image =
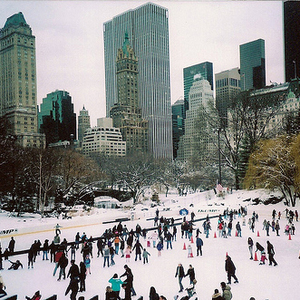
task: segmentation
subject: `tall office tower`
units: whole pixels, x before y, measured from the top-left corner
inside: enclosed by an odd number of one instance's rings
[[[300,77],[300,1],[284,1],[284,38],[285,60],[285,81],[290,83],[291,79]]]
[[[123,138],[126,142],[126,150],[127,154],[138,151],[146,153],[148,150],[148,121],[142,118],[142,112],[139,106],[138,81],[138,59],[135,54],[133,49],[130,45],[128,38],[128,34],[126,32],[124,43],[122,48],[118,49],[117,59],[116,63],[117,67],[117,82],[118,100],[116,104],[111,108],[110,115],[113,120],[113,126],[119,128],[120,128]]]
[[[197,64],[183,69],[184,89],[184,99],[188,101],[189,99],[189,95],[190,89],[193,84],[194,80],[194,75],[199,74],[210,83],[210,84],[212,91],[214,86],[213,83],[213,64],[210,62],[202,62],[204,63]]]
[[[82,109],[83,110],[80,110],[78,118],[78,139],[80,144],[82,144],[84,134],[85,130],[91,127],[90,122],[90,117],[88,112],[85,108],[84,105]]]
[[[227,111],[228,107],[232,104],[233,99],[239,94],[241,90],[240,85],[240,74],[238,68],[234,68],[229,70],[223,71],[219,73],[215,74],[216,94],[216,107],[218,110],[221,117],[224,122],[224,126],[227,126]]]
[[[201,136],[198,129],[196,127],[197,120],[199,119],[199,109],[201,106],[206,107],[209,101],[213,101],[213,92],[211,89],[210,83],[199,75],[195,75],[194,81],[189,94],[189,109],[186,113],[185,128],[185,133],[180,139],[178,153],[178,159],[180,160],[187,161],[195,155],[197,155],[197,149],[200,142],[205,143],[207,149],[209,141],[206,136]]]
[[[21,12],[8,18],[4,26],[0,32],[0,116],[6,116],[12,124],[13,133],[17,136],[21,145],[26,146],[33,146],[37,147],[44,146],[44,135],[38,134],[37,119],[36,80],[36,65],[35,42],[35,38],[30,27],[26,22]]]
[[[39,126],[40,132],[46,134],[46,141],[47,145],[50,143],[55,143],[59,141],[70,141],[76,139],[76,116],[73,105],[71,101],[71,97],[67,91],[57,90],[53,92],[48,94],[47,94],[46,98],[43,98],[38,115]]]
[[[148,3],[133,10],[128,11],[115,17],[104,24],[104,44],[105,66],[106,102],[106,115],[109,116],[111,107],[116,103],[117,99],[116,65],[117,51],[122,47],[124,36],[127,31],[129,40],[139,60],[139,65],[138,69],[139,73],[138,81],[139,99],[139,105],[142,109],[142,115],[148,122],[148,136],[149,152],[158,157],[172,158],[172,127],[171,112],[170,89],[170,72],[169,43],[168,10],[152,3]]]
[[[254,41],[240,45],[240,66],[241,86],[241,90],[258,89],[263,88],[266,84],[265,56],[265,42],[262,38]]]
[[[178,146],[180,138],[185,132],[185,126],[186,112],[188,109],[188,101],[181,98],[176,101],[172,106],[172,122],[173,142],[173,158],[174,160],[177,156]]]

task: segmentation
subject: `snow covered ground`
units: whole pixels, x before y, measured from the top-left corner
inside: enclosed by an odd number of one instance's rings
[[[203,251],[203,256],[196,257],[196,245],[180,237],[180,227],[178,226],[177,242],[173,242],[173,250],[164,249],[160,258],[157,250],[151,247],[147,249],[151,256],[148,264],[144,265],[141,261],[134,261],[134,254],[128,264],[134,273],[134,287],[137,293],[133,300],[142,296],[148,300],[150,287],[154,286],[159,294],[165,296],[168,300],[172,300],[179,290],[178,281],[175,275],[177,264],[181,263],[186,271],[191,263],[195,269],[197,282],[196,289],[199,300],[210,300],[215,288],[220,289],[220,281],[227,282],[226,273],[224,268],[226,252],[230,255],[237,268],[236,274],[239,279],[239,284],[232,284],[233,299],[240,300],[248,300],[252,295],[257,300],[265,300],[300,299],[300,294],[297,287],[300,281],[300,264],[299,253],[300,247],[299,224],[295,221],[296,233],[290,238],[284,234],[286,219],[283,212],[286,207],[281,203],[274,205],[252,205],[251,201],[242,202],[246,199],[266,196],[263,190],[257,191],[239,191],[226,195],[224,199],[215,196],[212,191],[208,192],[192,194],[182,197],[172,194],[166,198],[160,194],[161,205],[159,206],[160,214],[166,217],[180,218],[179,212],[180,208],[187,208],[190,212],[194,211],[197,219],[208,215],[213,216],[223,212],[226,207],[237,209],[241,206],[247,206],[248,212],[246,219],[246,224],[253,211],[259,213],[259,221],[254,233],[250,231],[248,225],[242,227],[242,238],[235,237],[235,229],[232,237],[224,238],[214,238],[217,226],[217,219],[212,219],[212,230],[208,239],[204,237],[202,225],[202,221],[195,223],[195,228],[200,228],[202,238],[204,242]],[[122,209],[115,210],[93,209],[89,215],[82,213],[70,220],[42,219],[28,215],[21,218],[11,217],[5,212],[0,213],[0,234],[2,249],[6,248],[11,236],[15,236],[16,244],[16,251],[29,248],[35,239],[40,239],[42,244],[46,238],[52,241],[54,236],[54,227],[58,222],[62,227],[61,239],[65,237],[68,241],[73,241],[77,231],[95,237],[100,236],[106,228],[110,228],[115,224],[102,224],[102,222],[122,217],[134,217],[133,221],[123,222],[129,230],[139,224],[143,227],[153,227],[153,221],[146,221],[154,216],[156,208],[151,208],[147,203],[139,206],[133,211]],[[27,255],[11,256],[12,260],[20,259],[25,268],[16,271],[7,269],[11,264],[4,260],[4,269],[1,273],[5,283],[8,295],[18,294],[18,299],[33,295],[36,290],[40,290],[44,300],[54,294],[58,294],[58,299],[69,299],[64,294],[69,280],[57,281],[58,274],[53,278],[54,264],[43,260],[39,255],[33,269],[27,269]],[[109,285],[108,280],[116,273],[120,275],[124,272],[125,257],[115,256],[115,266],[103,268],[103,258],[96,255],[96,245],[94,244],[94,257],[91,263],[91,275],[87,275],[86,284],[87,292],[77,294],[89,299],[98,294],[100,299],[105,300],[105,288]],[[255,241],[265,246],[268,239],[274,246],[276,252],[275,256],[278,266],[260,265],[258,261],[250,260],[247,242],[249,235]],[[276,236],[273,231],[268,238],[262,228],[263,219],[271,220],[272,209],[282,212],[280,236]],[[184,244],[192,246],[194,257],[188,259],[187,250],[183,250]],[[13,233],[9,235],[3,234],[3,230],[14,229]],[[80,264],[81,256],[77,251],[76,256],[76,264]],[[189,286],[189,278],[185,277],[183,281],[185,287]],[[234,229],[237,221],[243,222],[242,218],[233,220]],[[146,241],[142,240],[142,244],[146,247]],[[180,293],[180,298],[187,293]],[[300,210],[298,205],[295,209]]]

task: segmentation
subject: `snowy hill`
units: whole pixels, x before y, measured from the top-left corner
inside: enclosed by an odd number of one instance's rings
[[[254,205],[253,198],[266,199],[271,196],[263,190],[254,191],[238,191],[231,194],[226,194],[224,198],[215,196],[213,191],[191,194],[181,197],[175,194],[170,194],[167,198],[163,195],[159,195],[160,203],[159,210],[161,216],[180,220],[179,210],[183,208],[195,213],[195,219],[205,218],[207,214],[211,216],[222,214],[225,209],[238,209],[242,206],[247,208],[248,214],[245,219],[246,226],[242,226],[242,237],[236,237],[234,228],[232,237],[220,238],[217,232],[217,219],[211,219],[212,227],[209,238],[204,237],[202,225],[203,221],[195,223],[195,229],[199,227],[204,244],[203,249],[203,256],[196,256],[196,245],[181,237],[180,226],[178,226],[177,241],[173,243],[173,249],[164,249],[160,258],[157,250],[151,246],[146,249],[151,255],[148,264],[144,264],[140,261],[134,261],[135,256],[132,252],[131,260],[128,264],[134,273],[134,287],[138,295],[132,298],[137,299],[141,296],[148,299],[150,287],[154,286],[159,294],[170,300],[178,293],[179,287],[175,274],[178,263],[182,264],[186,272],[190,263],[195,269],[197,282],[196,289],[199,300],[210,300],[215,288],[221,290],[220,285],[221,280],[227,282],[226,273],[224,268],[226,252],[230,255],[237,269],[236,274],[239,279],[239,284],[230,284],[234,300],[248,300],[252,295],[257,300],[265,300],[300,299],[297,287],[300,277],[300,261],[299,257],[300,241],[298,231],[299,223],[295,222],[296,233],[290,237],[284,234],[284,228],[287,222],[284,211],[286,208],[282,202],[277,204],[267,205],[262,204]],[[16,251],[29,248],[33,241],[39,239],[43,243],[45,239],[53,240],[54,234],[54,227],[58,222],[62,227],[61,238],[65,238],[69,241],[74,241],[75,234],[79,232],[95,237],[102,235],[105,229],[110,228],[118,223],[103,224],[103,222],[123,218],[134,219],[121,223],[127,225],[128,230],[135,229],[136,224],[140,224],[142,228],[152,227],[156,209],[150,207],[150,201],[136,205],[135,209],[122,208],[118,209],[93,209],[87,214],[82,211],[70,220],[63,220],[54,218],[44,219],[30,215],[25,215],[21,218],[11,217],[5,212],[0,213],[1,226],[0,231],[2,250],[7,247],[11,236],[16,240]],[[23,270],[7,270],[10,265],[9,261],[3,261],[4,270],[1,271],[8,295],[18,294],[18,299],[33,295],[36,290],[40,290],[43,300],[56,293],[59,299],[69,299],[64,294],[70,279],[57,281],[58,275],[52,276],[54,264],[47,261],[42,261],[42,253],[38,257],[33,269],[27,269],[27,255],[9,257],[13,260],[20,259],[24,266]],[[101,300],[105,300],[105,288],[109,285],[108,280],[116,273],[121,276],[124,272],[125,257],[115,256],[115,265],[108,268],[103,268],[103,258],[98,256],[95,243],[91,263],[91,274],[87,274],[86,285],[87,292],[77,294],[88,299],[98,294]],[[250,235],[254,242],[258,242],[265,247],[268,240],[274,245],[278,266],[260,265],[258,261],[250,260],[247,240]],[[280,221],[280,237],[271,231],[268,238],[262,224],[264,219],[271,221],[273,208],[282,214]],[[248,221],[254,210],[260,216],[253,233],[249,228]],[[194,257],[188,258],[187,250],[183,250],[185,246],[191,245]],[[78,266],[82,258],[79,249],[76,254],[76,262]],[[233,229],[237,222],[243,223],[243,218],[236,217],[233,221]],[[183,281],[184,288],[189,285],[189,280],[187,276]],[[147,246],[147,240],[141,239],[142,246]],[[179,293],[179,299],[187,294]],[[299,206],[291,209],[299,211]],[[13,230],[9,235],[7,230]],[[121,291],[121,298],[125,296]]]

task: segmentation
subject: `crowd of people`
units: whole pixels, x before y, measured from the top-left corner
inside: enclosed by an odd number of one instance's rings
[[[177,225],[181,229],[181,239],[193,240],[193,234],[196,239],[197,256],[202,256],[203,241],[200,236],[200,228],[195,227],[194,212],[189,220],[184,216],[180,225],[175,224],[174,218],[159,217],[159,213],[157,209],[154,221],[155,228],[150,230],[137,224],[134,229],[130,230],[120,222],[111,228],[107,228],[100,237],[95,238],[87,236],[85,232],[81,234],[77,232],[73,241],[69,242],[64,237],[61,242],[62,228],[58,223],[55,227],[55,234],[51,244],[47,238],[42,244],[40,240],[35,240],[28,251],[27,268],[33,268],[38,256],[44,260],[54,264],[53,276],[57,276],[57,281],[69,279],[70,280],[65,291],[65,295],[70,294],[70,299],[75,300],[79,292],[86,292],[85,280],[87,276],[91,275],[92,269],[93,249],[96,244],[97,257],[103,257],[103,268],[109,268],[115,264],[114,257],[119,254],[124,260],[124,273],[119,276],[116,272],[108,281],[111,285],[106,288],[105,296],[106,300],[120,300],[120,292],[123,288],[125,296],[124,300],[130,300],[136,293],[133,284],[133,273],[127,264],[132,260],[141,261],[145,264],[149,263],[151,254],[146,249],[151,246],[157,249],[159,257],[163,249],[172,249],[172,243],[177,242]],[[238,218],[235,225],[236,231],[235,237],[242,237],[241,220],[244,227],[247,214],[247,209],[242,207],[238,210],[225,210],[223,215],[219,215],[216,230],[220,238],[227,238],[232,236],[233,222]],[[225,266],[228,282],[220,282],[221,292],[216,288],[211,299],[227,300],[232,298],[231,287],[231,278],[235,279],[234,283],[239,283],[236,273],[236,268],[230,256],[226,254]],[[186,273],[181,263],[177,266],[175,275],[178,279],[180,293],[184,291],[182,281],[185,276],[189,278],[190,286],[185,289],[193,290],[197,281],[194,267],[190,264]],[[278,266],[274,258],[275,253],[273,245],[267,240],[267,250],[268,258],[266,258],[265,248],[257,242],[255,252],[260,251],[260,264],[264,264],[267,259],[270,265]],[[282,216],[273,209],[272,216],[272,224],[268,221],[262,223],[268,237],[269,233],[268,228],[272,228],[276,235],[280,235],[280,228],[276,225]],[[8,260],[9,254],[14,253],[16,241],[12,236],[7,248],[7,253],[0,254],[1,262],[3,257]],[[202,225],[204,235],[207,239],[211,230],[211,219],[207,216]],[[254,232],[259,216],[254,211],[248,223],[250,231]],[[292,225],[294,221],[298,221],[298,212],[287,211],[286,216],[288,224]],[[152,285],[149,294],[149,300],[166,300],[163,295],[159,296]],[[248,244],[250,259],[254,260],[254,243],[251,237],[248,237]],[[11,263],[10,270],[17,270],[24,267],[19,259],[14,262],[9,260]],[[6,295],[4,282],[0,274],[0,297]],[[79,266],[75,263],[77,255],[81,255]],[[288,233],[293,234],[294,230]]]

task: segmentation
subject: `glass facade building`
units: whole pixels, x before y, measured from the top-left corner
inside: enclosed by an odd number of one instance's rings
[[[288,82],[295,78],[300,77],[300,1],[285,1],[283,5],[284,5],[284,38],[285,60],[285,81]]]
[[[240,64],[241,86],[241,90],[258,89],[263,88],[266,84],[265,56],[265,42],[262,38],[254,41],[240,45]]]
[[[210,62],[204,62],[199,64],[184,68],[183,70],[184,88],[184,99],[189,102],[189,93],[194,81],[194,77],[196,74],[200,74],[202,78],[206,79],[210,84],[212,90],[214,90],[213,79],[213,64]]]
[[[138,69],[139,75],[138,79],[139,105],[142,110],[142,115],[148,122],[149,129],[148,134],[149,151],[156,157],[172,158],[172,126],[171,111],[170,88],[170,71],[168,10],[152,3],[148,3],[133,10],[128,11],[115,17],[103,25],[104,43],[105,74],[106,96],[106,115],[110,117],[110,111],[112,107],[117,101],[116,63],[118,49],[122,47],[125,34],[126,33],[133,48],[135,53],[139,60]]]

